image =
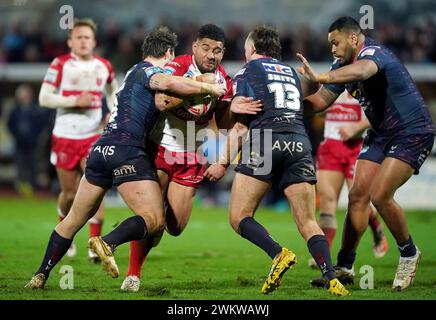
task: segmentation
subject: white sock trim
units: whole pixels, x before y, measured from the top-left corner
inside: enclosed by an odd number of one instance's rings
[[[87,221],[89,222],[87,223],[92,224],[99,224],[103,223],[98,219],[93,217]]]
[[[65,215],[62,211],[58,206],[57,208],[57,212],[59,217],[64,218],[66,217],[66,213]]]

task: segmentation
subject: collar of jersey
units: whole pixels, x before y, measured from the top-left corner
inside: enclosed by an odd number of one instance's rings
[[[70,52],[71,57],[75,60],[78,61],[85,62],[89,62],[93,60],[95,58],[93,54],[92,57],[90,60],[86,60],[80,59],[77,55],[72,52]]]

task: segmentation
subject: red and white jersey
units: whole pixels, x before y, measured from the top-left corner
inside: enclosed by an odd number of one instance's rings
[[[196,141],[196,134],[199,130],[207,127],[214,114],[215,100],[204,98],[200,104],[196,104],[195,99],[191,99],[190,102],[161,114],[154,128],[151,133],[151,140],[157,144],[164,146],[168,150],[177,152],[196,151],[203,141]],[[172,75],[193,78],[201,74],[194,60],[193,55],[182,55],[177,57],[171,62],[166,65],[165,72]],[[220,97],[218,101],[231,101],[233,94],[232,81],[231,77],[227,74],[222,65],[220,63],[215,72],[216,82],[220,84],[226,84],[227,90],[224,96]]]
[[[84,139],[97,134],[101,131],[100,127],[102,116],[102,104],[103,92],[106,85],[114,80],[115,76],[113,69],[109,61],[98,56],[94,55],[91,60],[79,60],[75,55],[70,53],[56,58],[51,63],[44,79],[44,82],[55,86],[61,96],[76,96],[85,91],[92,93],[94,97],[92,104],[87,107],[81,107],[57,108],[57,111],[53,134],[58,137],[73,139]]]
[[[360,105],[358,101],[351,96],[347,91],[344,91],[337,99],[327,110],[325,117],[324,134],[324,139],[343,140],[339,134],[338,127],[353,124],[359,122],[365,118],[364,112]]]

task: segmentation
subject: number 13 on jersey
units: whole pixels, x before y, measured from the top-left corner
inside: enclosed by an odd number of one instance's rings
[[[300,100],[300,93],[297,87],[290,83],[273,82],[268,84],[268,88],[269,92],[275,94],[275,108],[284,108],[297,111],[300,110],[301,105]]]

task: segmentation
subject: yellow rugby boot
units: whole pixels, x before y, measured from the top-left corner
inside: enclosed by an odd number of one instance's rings
[[[350,293],[341,283],[337,278],[335,278],[329,281],[328,292],[329,292],[334,295],[339,296],[346,296],[350,295]]]
[[[110,246],[104,242],[100,236],[96,237],[91,237],[88,242],[88,247],[100,258],[103,269],[113,278],[117,278],[119,275],[119,270],[111,250]]]
[[[261,292],[265,294],[271,293],[273,291],[280,285],[281,279],[286,271],[292,267],[293,265],[297,263],[297,259],[295,254],[291,251],[283,247],[281,253],[276,256],[272,262],[272,265],[268,276],[262,287]]]
[[[39,273],[32,277],[32,278],[25,286],[25,288],[34,289],[43,289],[45,285],[47,279],[43,273]]]

